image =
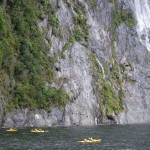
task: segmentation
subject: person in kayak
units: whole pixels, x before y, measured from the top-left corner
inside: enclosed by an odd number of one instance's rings
[[[87,138],[90,140],[93,140],[93,138],[91,137]]]

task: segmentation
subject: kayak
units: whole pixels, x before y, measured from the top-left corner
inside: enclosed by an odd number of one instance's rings
[[[78,143],[100,143],[101,141],[101,139],[94,139],[90,140],[86,139],[87,140],[78,141]]]
[[[35,129],[33,130],[30,131],[36,133],[40,133],[49,132],[47,130],[37,129]]]
[[[18,130],[14,128],[11,128],[5,131],[12,132],[16,132]]]
[[[42,133],[47,132],[49,131],[35,131],[31,130],[31,132],[38,133]]]

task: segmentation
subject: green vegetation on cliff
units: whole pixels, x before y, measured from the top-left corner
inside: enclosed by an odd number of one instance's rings
[[[39,1],[31,0],[7,0],[5,5],[1,1],[0,8],[0,85],[1,99],[4,99],[10,109],[17,107],[22,107],[20,108],[29,107],[32,109],[36,108],[49,110],[50,106],[63,106],[68,100],[67,96],[63,89],[58,89],[50,87],[49,85],[54,79],[53,70],[54,58],[49,55],[49,49],[46,45],[42,34],[38,26],[38,21],[44,18],[47,13],[49,22],[54,32],[58,25],[58,21],[55,15],[55,13],[49,1],[50,0],[37,0]]]
[[[133,28],[135,25],[135,19],[133,13],[125,10],[119,5],[119,1],[117,0],[109,0],[107,1],[113,3],[112,16],[112,24],[110,25],[111,41],[111,52],[109,60],[109,63],[107,60],[106,63],[103,59],[103,65],[104,73],[103,72],[96,59],[96,55],[91,56],[90,58],[92,62],[94,75],[96,80],[97,90],[99,95],[98,99],[100,100],[100,114],[103,116],[117,114],[123,109],[123,105],[124,93],[122,85],[123,83],[123,76],[121,73],[121,67],[119,64],[118,58],[116,54],[115,46],[115,42],[117,42],[117,33],[116,29],[122,24],[126,24],[129,28]],[[104,75],[102,74],[105,74],[105,78]]]
[[[118,3],[120,2],[117,0],[110,0],[108,1],[114,4],[114,8],[112,14],[112,25],[113,29],[117,27],[121,24],[123,23],[127,25],[129,28],[133,28],[135,25],[135,17],[133,13],[133,12],[125,10],[124,8],[123,10],[123,3],[119,5]]]
[[[96,88],[98,93],[97,93],[99,97],[97,97],[100,101],[100,114],[103,116],[111,115],[116,114],[116,115],[122,110],[123,106],[123,100],[124,94],[122,88],[122,83],[119,74],[119,69],[117,63],[117,62],[113,64],[113,69],[110,71],[107,66],[109,65],[104,63],[103,62],[103,67],[104,71],[103,73],[96,59],[96,55],[91,53],[90,56],[89,56],[92,63],[92,65],[94,76],[96,83]],[[104,75],[105,73],[105,77]]]
[[[68,0],[65,1],[68,7],[73,9],[76,14],[77,15],[73,15],[73,19],[74,23],[73,28],[73,33],[70,37],[65,45],[64,44],[63,50],[61,56],[64,60],[65,56],[65,51],[69,49],[69,48],[75,41],[80,42],[83,46],[87,46],[87,44],[89,37],[89,29],[87,25],[87,21],[86,14],[87,11],[85,7],[82,3],[80,4],[79,4],[80,2],[77,3],[77,1],[71,2]],[[88,0],[89,4],[93,5],[95,4],[94,0]]]

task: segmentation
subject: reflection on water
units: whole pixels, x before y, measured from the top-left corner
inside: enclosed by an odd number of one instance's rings
[[[87,127],[69,127],[45,128],[50,132],[44,133],[31,133],[29,128],[27,129],[19,129],[18,132],[7,132],[3,129],[1,129],[0,136],[0,150],[149,150],[150,148],[150,125],[113,125],[109,126],[105,126]],[[78,140],[81,140],[90,137],[91,137],[99,139],[100,138],[102,139],[102,143],[84,143],[86,144],[77,143]]]

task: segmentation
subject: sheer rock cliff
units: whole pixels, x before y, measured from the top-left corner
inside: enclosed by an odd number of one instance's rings
[[[49,48],[49,54],[56,58],[54,69],[55,79],[51,84],[52,87],[58,88],[62,87],[68,95],[70,101],[62,108],[53,107],[50,112],[43,110],[31,110],[28,108],[21,108],[15,109],[5,114],[3,110],[3,103],[0,104],[0,120],[1,126],[7,127],[18,126],[48,126],[59,125],[63,126],[78,125],[86,125],[109,124],[114,123],[121,124],[150,123],[150,53],[142,44],[139,39],[136,26],[136,23],[134,2],[129,0],[86,0],[57,0],[52,0],[51,3],[56,13],[59,23],[59,27],[54,31],[48,21],[48,14],[41,20],[39,20],[39,27],[43,35],[46,29],[48,37],[52,40],[50,46],[45,38],[45,43]],[[135,24],[132,24],[134,18]]]

